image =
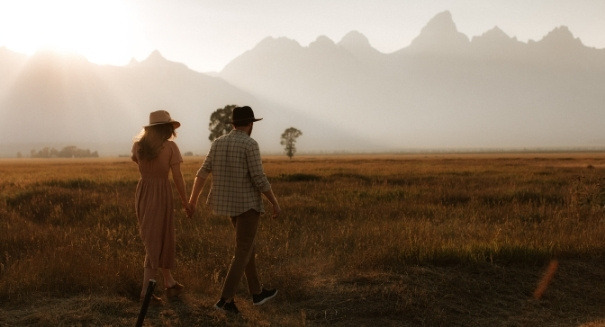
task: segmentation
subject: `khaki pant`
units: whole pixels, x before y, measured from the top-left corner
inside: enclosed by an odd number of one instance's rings
[[[234,297],[242,277],[245,273],[250,294],[257,294],[261,292],[261,285],[259,280],[255,262],[255,238],[260,217],[260,213],[252,209],[238,216],[231,217],[232,223],[235,229],[235,237],[236,243],[235,254],[233,258],[223,286],[221,298],[228,300]]]

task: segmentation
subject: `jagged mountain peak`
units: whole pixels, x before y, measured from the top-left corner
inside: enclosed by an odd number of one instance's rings
[[[580,39],[575,37],[571,32],[567,26],[559,26],[547,34],[539,43],[550,45],[559,46],[574,46],[583,45]]]
[[[263,49],[286,48],[300,48],[300,44],[296,41],[292,39],[285,37],[279,37],[277,38],[269,36],[260,41],[256,46],[255,49]]]
[[[554,37],[566,39],[574,39],[573,35],[567,26],[562,25],[557,27],[550,32],[545,36],[545,38]]]
[[[338,44],[347,48],[360,48],[371,47],[370,43],[367,37],[363,34],[357,31],[351,31],[344,36]]]
[[[439,13],[430,20],[425,26],[420,33],[448,33],[457,32],[457,28],[453,20],[451,13],[448,11],[444,11]]]
[[[159,50],[155,50],[142,62],[150,63],[154,63],[165,62],[167,61],[162,55]]]
[[[161,54],[159,50],[154,50],[149,56],[138,64],[144,67],[154,67],[164,69],[168,66],[172,66],[177,67],[184,70],[190,70],[185,64],[173,61],[167,59]],[[131,60],[131,64],[133,63]],[[134,62],[136,64],[136,60]]]
[[[512,43],[519,43],[515,37],[511,37],[508,35],[497,26],[496,26],[479,36],[473,37],[472,42],[473,45],[481,45],[506,46]]]
[[[337,45],[345,49],[357,57],[362,58],[369,58],[366,56],[376,56],[380,54],[380,52],[372,47],[367,37],[363,34],[357,31],[351,31],[345,35]]]
[[[489,30],[482,34],[482,36],[492,39],[509,39],[510,37],[501,29],[497,26],[494,26],[493,28]]]
[[[449,11],[444,11],[433,17],[421,31],[418,37],[413,40],[409,48],[409,49],[417,51],[428,51],[430,52],[441,49],[452,49],[461,48],[469,44],[469,40],[467,36],[457,30],[456,26]]]
[[[322,35],[318,37],[317,37],[315,41],[314,41],[309,44],[309,48],[310,48],[319,47],[317,48],[331,47],[335,46],[335,42],[326,36]]]

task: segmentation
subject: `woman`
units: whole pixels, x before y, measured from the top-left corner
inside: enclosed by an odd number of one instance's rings
[[[149,123],[134,142],[132,149],[132,160],[137,163],[141,177],[136,188],[135,201],[139,232],[145,247],[144,276],[141,294],[141,300],[145,297],[149,280],[154,279],[160,269],[168,296],[176,296],[185,288],[172,277],[171,270],[175,265],[175,251],[176,253],[172,186],[168,178],[171,171],[172,176],[184,208],[189,215],[189,210],[186,197],[185,183],[179,166],[183,160],[178,147],[171,139],[176,136],[175,129],[179,127],[180,123],[171,119],[170,114],[166,111],[161,110],[150,113]],[[152,294],[152,302],[162,303],[162,299]]]

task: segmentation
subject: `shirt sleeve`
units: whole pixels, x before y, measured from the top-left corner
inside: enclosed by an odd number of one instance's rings
[[[202,165],[199,169],[196,174],[196,177],[205,178],[212,172],[212,163],[216,147],[214,142],[213,142],[209,151]]]
[[[131,158],[134,162],[138,163],[138,158],[137,154],[138,150],[138,142],[134,142],[131,151]]]
[[[259,147],[257,142],[253,141],[247,148],[246,158],[248,162],[248,167],[251,179],[254,185],[259,191],[264,192],[268,191],[272,188],[264,172],[261,159]]]
[[[170,160],[170,166],[172,166],[176,164],[179,164],[183,162],[183,160],[182,156],[178,147],[175,142],[170,141],[170,145],[172,150],[172,152]]]

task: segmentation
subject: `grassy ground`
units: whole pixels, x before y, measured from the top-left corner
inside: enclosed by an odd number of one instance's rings
[[[265,284],[281,290],[275,300],[261,307],[252,307],[244,282],[235,300],[243,313],[237,318],[213,310],[233,248],[233,233],[227,218],[213,216],[203,207],[192,221],[177,213],[177,279],[187,286],[187,293],[163,306],[149,309],[146,326],[500,326],[605,326],[605,153],[538,154],[351,156],[266,157],[264,167],[285,212],[277,221],[263,215],[258,238],[260,272]],[[0,160],[0,326],[133,326],[141,306],[138,300],[142,275],[143,247],[138,237],[133,203],[138,174],[135,164],[125,159],[47,160]],[[187,157],[182,169],[189,186],[203,158]],[[158,295],[164,296],[160,281]],[[540,288],[540,281],[551,281]]]

